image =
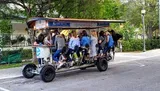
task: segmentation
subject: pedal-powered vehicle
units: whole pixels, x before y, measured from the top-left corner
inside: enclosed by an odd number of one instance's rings
[[[37,58],[41,59],[41,61],[39,65],[37,66],[36,64],[32,63],[28,64],[23,67],[22,73],[25,78],[32,78],[36,75],[40,75],[41,79],[45,82],[49,82],[53,80],[55,77],[57,72],[61,72],[73,70],[78,69],[84,70],[89,67],[93,67],[97,66],[97,68],[100,72],[102,71],[106,71],[108,67],[108,61],[112,59],[112,57],[102,56],[97,56],[96,60],[92,58],[92,59],[86,56],[89,56],[85,54],[84,51],[88,51],[90,50],[86,47],[81,49],[83,50],[80,52],[81,56],[80,58],[76,59],[76,57],[74,57],[74,55],[71,56],[72,60],[75,61],[74,65],[71,67],[69,62],[66,61],[66,62],[61,69],[57,68],[57,64],[52,60],[52,50],[51,52],[52,46],[33,46],[36,47],[36,54]],[[100,20],[82,19],[70,19],[52,18],[48,18],[36,17],[38,18],[33,18],[27,22],[28,28],[31,35],[31,39],[33,40],[36,31],[41,31],[41,30],[49,32],[52,28],[53,30],[56,29],[60,30],[67,29],[89,29],[96,29],[97,31],[101,28],[106,27],[108,27],[110,23],[123,23],[126,21],[122,20]],[[60,59],[63,58],[63,52],[60,57]],[[73,52],[72,54],[74,54],[74,50]]]

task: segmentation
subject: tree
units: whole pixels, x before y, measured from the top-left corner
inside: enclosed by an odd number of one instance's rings
[[[3,20],[1,21],[0,22],[0,29],[1,33],[11,33],[12,32],[11,29],[12,29],[11,25],[11,21],[9,20]]]
[[[9,43],[10,39],[11,27],[11,21],[9,20],[2,20],[0,23],[0,45],[1,47],[8,43]]]
[[[103,2],[101,2],[101,12],[100,10],[101,14],[101,17],[104,19],[119,19],[122,14],[121,13],[123,12],[120,12],[120,6],[123,4],[119,1],[121,0],[103,0]]]
[[[122,4],[118,1],[120,0],[64,0],[64,2],[62,2],[58,7],[54,7],[57,9],[55,9],[58,13],[59,17],[61,15],[65,17],[76,18],[83,18],[100,19],[116,19],[120,17],[119,8],[119,6]]]
[[[47,13],[48,13],[49,10],[52,10],[56,5],[52,2],[58,1],[60,3],[61,0],[0,0],[0,4],[3,5],[5,5],[11,8],[11,7],[9,6],[14,5],[14,9],[11,10],[13,10],[17,13],[15,14],[18,14],[19,17],[19,15],[22,16],[19,14],[23,14],[24,17],[25,15],[27,19],[31,17],[39,16],[43,16]]]
[[[120,18],[125,19],[128,21],[136,27],[140,28],[142,31],[142,22],[141,11],[143,6],[142,1],[143,0],[128,0],[128,2],[123,4],[121,7],[121,11],[124,12],[122,17]],[[152,34],[154,30],[155,31],[157,28],[158,30],[158,4],[156,0],[145,0],[145,4],[144,7],[146,11],[145,18],[146,33],[148,37],[148,38],[152,38]]]
[[[72,18],[99,18],[112,19],[116,19],[120,17],[119,11],[120,1],[121,0],[0,0],[0,4],[5,6],[7,7],[2,9],[7,10],[5,9],[16,12],[14,13],[17,17],[22,16],[24,17],[24,15],[27,19],[31,17],[41,16],[48,17],[60,17],[60,16]],[[12,8],[9,6],[14,5],[14,9],[12,6]],[[5,15],[4,11],[3,14]]]

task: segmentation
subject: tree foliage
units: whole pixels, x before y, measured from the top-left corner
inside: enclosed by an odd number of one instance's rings
[[[11,33],[11,29],[12,29],[11,25],[11,21],[9,20],[4,20],[0,21],[0,29],[1,33]]]
[[[142,31],[142,18],[141,11],[143,8],[144,6],[144,8],[146,11],[145,18],[145,22],[146,32],[148,37],[151,38],[152,36],[153,30],[154,32],[157,28],[158,30],[158,2],[155,0],[145,0],[145,4],[143,6],[142,2],[144,0],[128,0],[128,2],[123,4],[121,7],[121,11],[123,12],[123,16],[120,18],[125,19],[131,23],[129,24],[133,24],[136,27],[140,28]]]
[[[120,3],[118,1],[120,0],[0,0],[0,4],[2,5],[6,5],[8,7],[2,9],[4,10],[8,10],[16,12],[14,14],[18,16],[19,17],[23,17],[25,16],[27,18],[39,16],[50,17],[59,17],[61,16],[71,18],[101,18],[112,19],[116,19],[120,17],[119,10]],[[9,7],[12,6],[11,5],[15,7],[13,8]],[[3,14],[6,14],[6,12],[3,12]]]

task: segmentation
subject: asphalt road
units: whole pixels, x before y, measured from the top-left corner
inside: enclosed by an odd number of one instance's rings
[[[114,64],[109,65],[109,69],[107,71],[103,72],[99,72],[96,67],[92,68],[89,68],[85,70],[79,70],[63,73],[59,73],[53,81],[49,83],[45,83],[41,80],[39,76],[37,76],[32,79],[26,79],[22,77],[11,79],[6,79],[0,80],[0,91],[160,91],[160,56],[157,56],[157,57],[132,61],[130,62]]]

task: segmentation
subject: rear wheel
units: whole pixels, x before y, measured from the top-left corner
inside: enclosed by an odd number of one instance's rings
[[[36,75],[32,72],[36,70],[37,66],[36,65],[31,63],[32,64],[29,64],[25,65],[22,71],[23,76],[26,78],[32,78]]]
[[[100,72],[105,71],[108,69],[108,63],[106,59],[104,58],[99,58],[97,61],[96,66],[97,64],[97,68]]]
[[[55,68],[54,67],[50,65],[47,65],[43,67],[40,72],[41,79],[45,82],[51,82],[55,77],[56,73],[55,72]]]

